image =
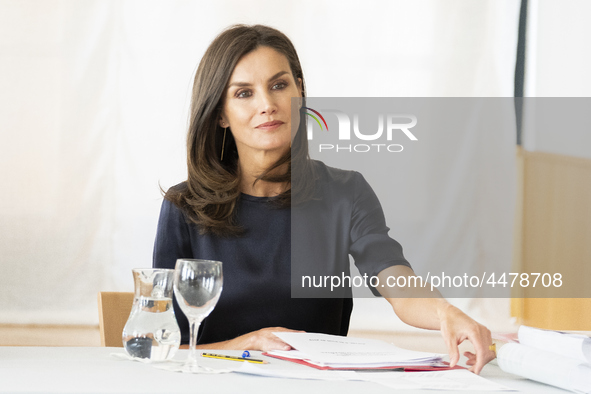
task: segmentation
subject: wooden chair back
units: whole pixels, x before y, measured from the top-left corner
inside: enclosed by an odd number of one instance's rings
[[[133,302],[134,292],[99,292],[98,297],[99,323],[101,346],[112,347],[123,347],[122,338],[123,329],[129,317]]]

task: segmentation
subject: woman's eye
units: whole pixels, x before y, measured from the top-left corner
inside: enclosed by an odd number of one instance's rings
[[[276,83],[272,88],[277,90],[285,88],[287,85],[287,84],[283,82],[278,82],[280,83]]]
[[[241,90],[243,91],[239,91],[236,93],[236,97],[241,98],[245,98],[250,97],[251,93],[252,92],[245,90]]]

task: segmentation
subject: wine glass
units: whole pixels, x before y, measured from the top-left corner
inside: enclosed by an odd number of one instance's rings
[[[196,346],[199,327],[203,319],[209,315],[216,305],[221,293],[223,284],[222,263],[218,261],[195,259],[178,259],[176,262],[174,278],[174,292],[179,306],[188,319],[190,326],[190,351],[189,356],[183,367],[183,371],[192,372],[208,372],[208,369],[202,367],[197,364],[197,357]]]

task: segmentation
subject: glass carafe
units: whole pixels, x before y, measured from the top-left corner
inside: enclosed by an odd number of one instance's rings
[[[133,304],[131,312],[122,334],[123,345],[129,355],[137,358],[148,359],[152,361],[162,361],[173,357],[180,345],[180,331],[174,314],[172,301],[174,274],[174,269],[133,269],[135,292]]]

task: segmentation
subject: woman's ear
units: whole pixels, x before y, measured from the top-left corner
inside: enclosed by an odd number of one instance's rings
[[[219,122],[220,127],[225,128],[229,127],[228,121],[227,123],[223,117],[220,117]]]

